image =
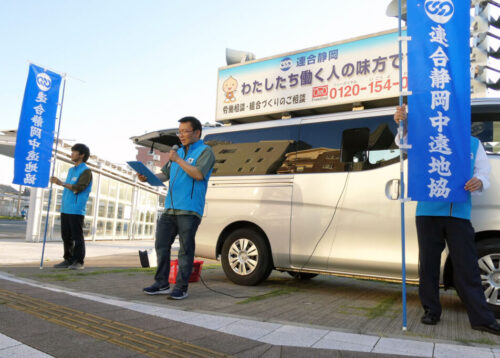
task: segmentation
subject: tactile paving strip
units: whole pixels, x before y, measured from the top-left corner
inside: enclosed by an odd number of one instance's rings
[[[8,306],[15,309],[90,336],[96,339],[118,345],[150,357],[182,357],[231,357],[225,354],[167,337],[95,315],[76,310],[22,294],[0,289],[0,299]]]

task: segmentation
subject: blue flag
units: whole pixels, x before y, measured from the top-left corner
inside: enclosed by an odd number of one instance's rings
[[[463,0],[407,0],[407,31],[411,39],[408,43],[408,75],[409,90],[413,93],[408,98],[408,142],[412,147],[408,152],[408,195],[412,200],[429,201],[463,202],[469,197],[463,186],[471,178],[470,135],[470,57],[469,40],[470,19],[469,12],[470,2]]]
[[[54,139],[54,132],[61,80],[60,75],[37,66],[30,64],[17,134],[15,153],[14,178],[13,183],[33,187],[47,187],[50,174],[50,164]]]

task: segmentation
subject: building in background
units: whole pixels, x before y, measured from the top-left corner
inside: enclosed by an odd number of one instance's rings
[[[169,153],[161,151],[157,149],[150,149],[143,147],[136,146],[137,151],[136,160],[142,162],[147,167],[154,173],[160,173],[161,169],[169,160]],[[161,215],[162,210],[163,211],[166,194],[166,190],[159,192],[158,207],[157,215]]]
[[[136,160],[141,162],[147,166],[153,173],[159,172],[162,167],[168,162],[169,158],[169,154],[165,152],[161,152],[160,150],[156,149],[152,150],[144,147],[136,147],[137,151]]]
[[[26,187],[20,187],[18,191],[12,186],[0,184],[0,216],[17,217],[21,216],[21,211],[29,206],[29,200],[30,190]]]
[[[137,180],[135,172],[126,167],[112,163],[92,154],[87,163],[93,174],[93,185],[87,205],[84,232],[86,240],[117,240],[150,239],[154,238],[157,215],[159,208],[159,197],[165,195],[164,188],[152,187]],[[51,204],[48,209],[49,189],[37,188],[30,188],[29,211],[26,235],[26,241],[38,242],[43,240],[48,212],[47,235],[47,241],[61,241],[59,211],[61,202],[63,187],[53,186]],[[72,144],[60,140],[55,165],[54,175],[60,178],[66,178],[67,173],[73,164],[70,158]],[[16,131],[3,131],[0,137],[0,154],[13,157],[16,135]]]

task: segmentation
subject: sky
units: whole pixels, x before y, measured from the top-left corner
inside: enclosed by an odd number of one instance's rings
[[[136,150],[130,137],[161,129],[177,127],[179,118],[189,115],[197,116],[202,123],[215,121],[216,90],[218,68],[225,66],[225,49],[229,48],[253,52],[258,59],[396,28],[398,20],[386,16],[385,12],[390,0],[310,0],[306,1],[286,0],[255,0],[251,1],[203,0],[84,0],[0,0],[0,74],[2,81],[0,88],[0,130],[17,129],[27,76],[29,61],[68,76],[63,106],[60,138],[87,144],[93,154],[115,163],[123,163],[135,159]],[[0,184],[11,184],[13,177],[13,159],[0,155]]]

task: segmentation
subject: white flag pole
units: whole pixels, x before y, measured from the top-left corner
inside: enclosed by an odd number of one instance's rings
[[[400,188],[401,192],[400,195],[401,217],[401,239],[402,261],[402,306],[403,310],[402,315],[402,330],[407,331],[407,312],[406,289],[406,270],[405,247],[405,193],[404,170],[404,154],[405,150],[404,139],[403,123],[401,120],[399,123],[398,131],[400,142]],[[402,34],[402,0],[398,0],[398,33],[399,39],[398,43],[399,47],[399,106],[403,106],[403,83],[402,68],[403,64],[402,57],[402,41],[406,41],[407,39],[403,39]]]

